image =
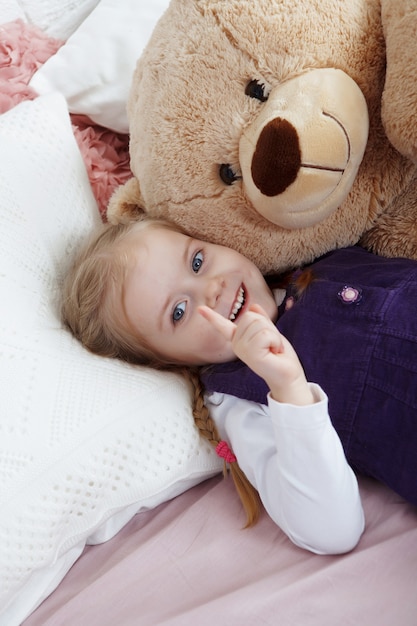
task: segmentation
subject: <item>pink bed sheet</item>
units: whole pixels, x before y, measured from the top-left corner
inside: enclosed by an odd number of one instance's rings
[[[253,529],[241,530],[242,512],[231,482],[218,477],[209,480],[154,510],[140,513],[114,538],[105,544],[88,547],[53,594],[24,622],[24,626],[130,626],[203,626],[211,624],[237,626],[417,626],[417,510],[385,487],[362,477],[360,483],[367,522],[366,532],[355,550],[344,556],[317,556],[295,547],[265,514]]]

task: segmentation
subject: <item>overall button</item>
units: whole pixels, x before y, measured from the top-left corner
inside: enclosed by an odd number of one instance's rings
[[[352,286],[345,285],[338,293],[339,299],[345,304],[358,304],[362,298],[362,291],[360,288],[356,288]]]

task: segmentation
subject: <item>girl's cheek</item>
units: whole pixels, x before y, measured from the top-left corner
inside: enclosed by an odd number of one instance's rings
[[[203,348],[206,353],[216,355],[225,348],[225,341],[218,331],[212,329],[210,333],[208,333],[204,339],[203,344]]]

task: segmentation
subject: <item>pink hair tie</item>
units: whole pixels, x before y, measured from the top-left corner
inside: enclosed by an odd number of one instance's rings
[[[215,449],[218,456],[222,458],[228,463],[233,463],[237,461],[236,457],[233,453],[226,441],[220,441],[217,445]]]

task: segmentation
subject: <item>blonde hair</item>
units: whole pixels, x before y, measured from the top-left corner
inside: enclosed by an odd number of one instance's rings
[[[81,250],[65,279],[63,287],[62,315],[64,322],[74,335],[89,351],[102,356],[117,358],[135,364],[145,365],[160,370],[177,370],[192,384],[193,398],[192,410],[195,423],[201,435],[215,448],[219,443],[220,438],[215,424],[204,402],[204,389],[200,379],[198,368],[182,365],[168,361],[154,351],[144,338],[132,332],[127,324],[122,323],[120,317],[120,304],[122,300],[125,279],[129,264],[129,250],[127,245],[132,234],[150,228],[162,228],[186,234],[180,227],[170,221],[145,217],[141,220],[124,224],[113,225],[105,224]],[[240,468],[237,462],[230,463],[230,472],[246,513],[246,527],[254,525],[258,518],[260,507],[259,495]]]

